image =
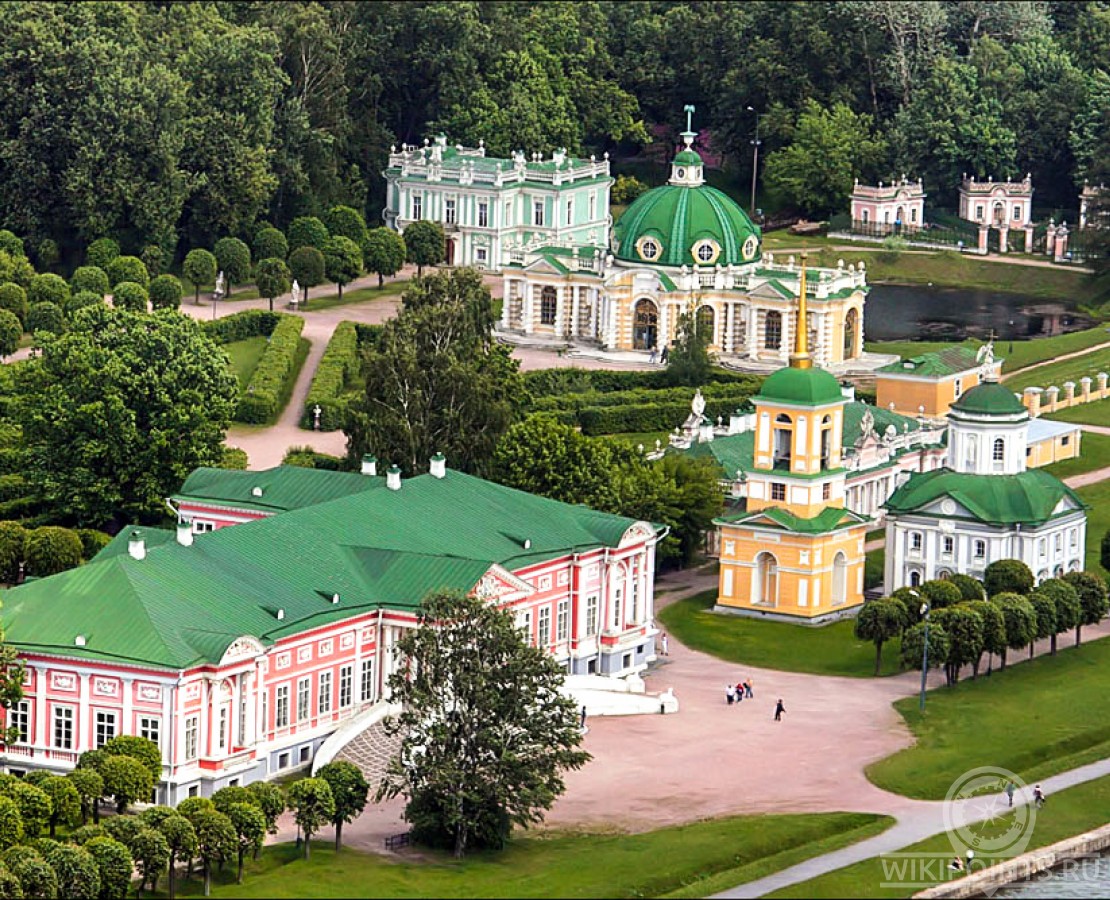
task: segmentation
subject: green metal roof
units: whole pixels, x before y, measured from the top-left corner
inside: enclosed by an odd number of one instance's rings
[[[762,518],[769,519],[773,527],[778,527],[788,532],[802,534],[822,534],[870,521],[868,517],[840,507],[828,507],[812,518],[800,517],[783,508],[768,507],[761,510],[727,515],[713,521],[724,524],[752,524],[752,520]]]
[[[761,232],[737,203],[716,188],[704,184],[696,186],[668,185],[655,188],[643,194],[632,203],[613,227],[613,235],[617,258],[638,263],[647,262],[663,266],[705,265],[693,256],[694,245],[704,239],[711,239],[721,248],[716,263],[723,265],[745,263],[758,257]],[[635,245],[644,236],[652,236],[662,247],[661,255],[655,260],[641,260]],[[747,258],[743,254],[744,243],[752,235],[757,239],[754,251]]]
[[[801,369],[787,366],[778,370],[763,381],[758,397],[752,397],[752,402],[764,401],[769,403],[784,402],[795,404],[815,406],[844,400],[839,382],[831,373],[819,368]]]
[[[175,540],[175,532],[171,530],[144,526],[130,526],[121,531],[92,558],[96,561],[128,553],[128,546],[132,535],[136,534],[143,539],[145,544],[148,548],[161,545]]]
[[[887,500],[884,507],[894,513],[910,513],[918,511],[946,495],[968,510],[977,521],[994,525],[1038,525],[1050,519],[1061,500],[1070,499],[1077,508],[1085,508],[1085,504],[1073,491],[1052,475],[1040,469],[1031,469],[1015,475],[981,475],[955,472],[947,467],[928,472],[916,473]]]
[[[1018,414],[1027,414],[1027,410],[1015,393],[997,382],[983,382],[963,394],[956,402],[951,405],[950,409],[964,414],[994,416],[1008,416]]]
[[[677,153],[673,160],[673,164],[680,165],[702,165],[703,161],[699,154],[693,150],[685,149]]]
[[[941,378],[954,375],[977,368],[980,364],[976,357],[977,349],[964,344],[958,344],[941,350],[903,359],[878,369],[877,372]],[[996,358],[996,362],[1002,361]]]
[[[195,537],[189,548],[170,540],[149,548],[143,561],[121,553],[4,592],[3,614],[7,640],[21,650],[131,662],[175,669],[218,661],[231,642],[245,633],[266,642],[377,608],[414,609],[429,592],[440,589],[470,590],[494,563],[512,569],[574,551],[616,546],[634,520],[542,498],[449,470],[442,480],[427,474],[403,481],[400,491],[386,489],[382,478],[356,476],[379,487]],[[76,636],[84,635],[84,647],[75,646]]]
[[[264,471],[231,470],[218,468],[198,468],[188,476],[181,489],[171,500],[202,503],[212,501],[262,511],[283,512],[326,502],[353,494],[384,487],[382,480],[355,473],[283,465]],[[260,495],[255,493],[256,489],[262,490]]]

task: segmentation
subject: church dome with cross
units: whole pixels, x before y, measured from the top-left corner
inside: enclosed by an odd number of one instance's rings
[[[616,258],[625,262],[666,266],[711,266],[750,263],[760,255],[761,232],[737,203],[719,190],[705,183],[703,159],[692,147],[697,134],[691,130],[689,118],[693,108],[687,108],[688,128],[681,136],[685,145],[672,159],[669,184],[649,190],[631,204],[613,228],[613,250]]]

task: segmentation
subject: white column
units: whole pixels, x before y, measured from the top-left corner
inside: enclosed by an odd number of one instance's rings
[[[198,717],[198,758],[208,757],[211,755],[208,742],[210,729],[209,720],[211,712],[210,683],[206,677],[200,680],[200,696],[201,702]]]
[[[172,765],[175,758],[173,743],[173,739],[177,734],[178,729],[171,727],[174,720],[174,712],[173,705],[174,693],[171,687],[162,685],[162,703],[160,729],[159,734],[162,753],[162,760],[164,765]]]
[[[664,301],[660,301],[659,306],[658,333],[657,344],[660,350],[669,343],[669,327],[668,304]]]
[[[36,747],[42,747],[47,744],[47,668],[42,666],[34,666],[36,681],[35,712],[35,720],[33,742]]]
[[[747,348],[750,355],[756,355],[759,346],[758,327],[758,310],[754,304],[750,304],[747,311],[749,319],[747,333]]]
[[[571,322],[570,333],[573,338],[577,338],[581,336],[579,332],[580,308],[580,288],[572,285],[569,289],[572,295],[571,312]]]
[[[361,702],[362,692],[362,663],[363,657],[362,628],[360,625],[355,631],[355,655],[353,663],[352,690],[353,690],[352,701],[352,709],[356,709]]]
[[[517,281],[504,276],[502,285],[503,289],[503,300],[500,324],[500,328],[508,330],[510,322],[510,311],[512,304],[511,298]]]
[[[554,330],[557,337],[563,337],[565,333],[566,314],[567,310],[566,295],[566,287],[560,284],[556,289],[556,313],[554,326]]]
[[[617,335],[617,317],[616,300],[610,296],[607,300],[608,317],[606,343],[609,350],[616,349],[618,344]]]
[[[91,748],[89,715],[90,709],[90,676],[86,674],[80,674],[79,681],[78,722],[76,748],[78,753]]]
[[[528,280],[524,280],[524,293],[522,299],[522,329],[525,334],[531,334],[533,330],[533,284]]]
[[[119,733],[125,735],[134,735],[138,733],[135,727],[132,708],[133,700],[134,680],[126,677],[122,679],[122,688],[123,692],[122,703],[122,721]]]
[[[723,332],[721,340],[721,345],[724,353],[729,354],[733,353],[733,324],[735,313],[735,308],[734,304],[730,302],[726,302],[724,309],[724,313]]]

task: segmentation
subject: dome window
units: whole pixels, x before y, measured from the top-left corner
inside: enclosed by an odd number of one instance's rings
[[[678,167],[676,170],[676,178],[680,180],[685,178],[686,173],[684,167]]]
[[[637,249],[638,253],[641,258],[647,261],[652,261],[656,260],[661,256],[662,248],[658,241],[651,237],[644,237],[638,242]]]
[[[714,241],[708,240],[703,240],[694,245],[693,254],[698,263],[709,265],[714,263],[720,254],[720,248]]]

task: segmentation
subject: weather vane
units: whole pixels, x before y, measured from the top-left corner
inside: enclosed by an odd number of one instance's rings
[[[684,105],[684,111],[687,115],[687,130],[688,132],[692,131],[692,115],[695,111],[695,106],[690,104]]]

